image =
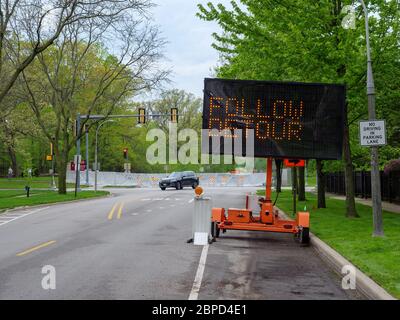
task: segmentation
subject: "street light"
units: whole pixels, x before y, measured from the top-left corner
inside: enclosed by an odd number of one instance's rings
[[[381,190],[380,175],[378,157],[379,157],[378,150],[378,146],[371,146],[371,193],[373,208],[373,223],[374,225],[373,236],[383,236],[382,206],[381,199]],[[365,17],[366,38],[367,56],[367,86],[368,108],[369,120],[376,120],[376,115],[375,88],[373,75],[370,43],[369,36],[369,22],[368,11],[364,1],[360,0],[364,11]]]
[[[98,134],[99,130],[103,124],[104,124],[108,122],[114,122],[114,120],[106,120],[97,126],[95,138],[95,191],[97,191],[97,183],[98,165]]]

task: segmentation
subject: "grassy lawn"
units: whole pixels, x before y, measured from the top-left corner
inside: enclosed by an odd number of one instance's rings
[[[23,178],[19,177],[17,178],[10,178],[12,179],[4,178],[0,178],[0,189],[20,189],[18,188],[24,189],[28,181]],[[31,188],[41,188],[46,189],[50,188],[52,178],[50,177],[33,177],[30,183]],[[71,188],[74,187],[74,184],[68,183],[67,184],[67,188]],[[56,185],[58,183],[57,178],[55,178]]]
[[[317,185],[316,181],[317,179],[316,175],[309,175],[307,178],[307,186],[311,187],[315,187]]]
[[[307,201],[298,203],[297,210],[299,211],[303,210],[306,203],[311,217],[311,229],[313,233],[345,257],[365,273],[382,286],[395,297],[400,298],[400,214],[383,211],[385,237],[381,238],[372,238],[372,208],[368,206],[360,204],[356,204],[360,218],[349,219],[344,216],[345,210],[345,201],[327,198],[327,209],[317,209],[317,204],[316,195],[307,192]],[[288,214],[292,212],[292,196],[291,191],[285,191],[280,194],[277,202],[277,206]]]
[[[97,193],[94,191],[85,191],[78,193],[77,198],[75,198],[74,192],[69,192],[65,195],[61,195],[54,191],[32,191],[29,198],[26,197],[26,193],[23,191],[10,191],[0,190],[0,211],[4,209],[9,209],[22,206],[28,206],[68,201],[79,199],[83,199],[90,198],[106,195],[110,193],[106,191],[97,191]]]

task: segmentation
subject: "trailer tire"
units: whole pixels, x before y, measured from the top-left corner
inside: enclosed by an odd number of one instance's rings
[[[310,241],[309,230],[309,228],[302,228],[299,233],[299,240],[300,244],[304,245],[308,245]]]
[[[219,228],[217,223],[215,223],[215,234],[216,238],[219,238],[220,236],[220,228]]]

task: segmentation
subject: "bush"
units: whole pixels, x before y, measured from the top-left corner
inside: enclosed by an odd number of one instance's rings
[[[394,171],[400,171],[400,159],[393,159],[395,160],[391,160],[385,165],[384,169],[384,173],[387,175]]]

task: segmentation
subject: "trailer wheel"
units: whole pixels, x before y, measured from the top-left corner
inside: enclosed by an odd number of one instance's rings
[[[299,233],[299,240],[300,244],[307,245],[308,245],[310,241],[309,232],[309,228],[302,228]]]
[[[211,222],[211,235],[215,242],[216,237],[217,238],[219,238],[220,234],[220,228],[219,230],[217,222]]]
[[[219,228],[217,223],[215,223],[215,234],[216,238],[219,238],[220,236],[220,228]]]
[[[215,242],[217,237],[217,231],[216,222],[212,221],[211,224],[211,232],[212,242]]]

